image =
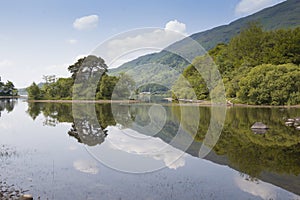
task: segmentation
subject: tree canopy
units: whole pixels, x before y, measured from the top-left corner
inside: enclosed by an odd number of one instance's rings
[[[191,86],[189,90],[183,90],[178,96],[184,98],[189,97],[190,90],[194,90],[198,99],[209,99],[208,88],[201,75],[197,70],[203,63],[203,57],[211,56],[220,71],[226,90],[226,96],[233,101],[237,102],[253,104],[269,104],[276,105],[299,104],[300,94],[299,82],[300,62],[300,27],[293,29],[269,31],[264,31],[258,23],[251,23],[246,29],[242,30],[240,34],[235,37],[227,44],[219,44],[213,49],[209,51],[207,55],[196,58],[193,63],[184,70],[183,74],[184,78],[188,81]],[[174,91],[181,87],[182,81],[179,79],[173,87]]]
[[[17,96],[18,94],[18,92],[13,83],[14,82],[8,81],[5,83],[4,83],[0,81],[0,96]],[[1,81],[1,77],[0,79]]]

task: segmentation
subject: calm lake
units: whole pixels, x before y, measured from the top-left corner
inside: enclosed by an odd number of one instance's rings
[[[4,191],[16,190],[33,195],[35,199],[101,199],[196,199],[300,199],[300,132],[293,127],[285,126],[285,119],[300,117],[300,108],[265,108],[233,107],[227,108],[225,122],[222,121],[222,107],[218,116],[211,107],[183,106],[168,104],[155,105],[149,104],[78,104],[74,105],[67,103],[28,103],[21,100],[0,100],[0,168],[0,193]],[[250,128],[254,122],[262,122],[270,128],[265,133],[254,133]],[[213,150],[202,153],[205,140]],[[212,134],[206,135],[211,126]],[[216,130],[221,129],[220,136]]]

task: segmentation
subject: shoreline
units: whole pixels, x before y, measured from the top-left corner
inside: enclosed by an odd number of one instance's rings
[[[99,104],[104,103],[137,103],[148,104],[152,104],[154,103],[143,102],[139,100],[29,100],[27,99],[23,101],[25,101],[29,103],[95,103]],[[259,105],[239,104],[232,104],[234,105],[228,104],[227,105],[221,104],[212,104],[211,102],[207,101],[208,102],[194,103],[177,103],[171,102],[173,103],[168,103],[162,102],[161,104],[171,105],[169,104],[178,105],[191,106],[195,105],[202,106],[226,106],[230,108],[233,107],[239,107],[268,108],[300,108],[300,105],[281,105],[277,106],[273,105]]]
[[[28,100],[23,100],[29,103],[139,103],[142,101],[134,100],[30,100],[26,99]]]
[[[300,105],[277,105],[279,106],[271,105],[259,105],[243,104],[236,104],[232,105],[228,105],[228,107],[250,107],[265,108],[300,108]]]
[[[19,99],[24,98],[26,97],[18,96],[0,96],[0,99]]]
[[[24,101],[24,102],[33,103],[95,103],[99,104],[104,103],[137,103],[148,104],[152,104],[154,103],[145,102],[138,100],[28,100],[26,96],[22,96],[18,95],[20,96],[0,96],[0,99],[20,99]],[[251,107],[256,108],[254,107],[261,108],[300,108],[300,104],[298,105],[277,105],[279,106],[271,105],[259,105],[243,104],[239,103],[235,104],[231,103],[223,104],[214,104],[209,101],[201,100],[196,100],[199,102],[190,102],[186,101],[182,103],[178,102],[161,102],[160,104],[168,105],[172,104],[173,105],[179,105],[190,106],[194,105],[201,106],[226,106],[230,108],[233,107]]]

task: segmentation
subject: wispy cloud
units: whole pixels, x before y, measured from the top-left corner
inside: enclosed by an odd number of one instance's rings
[[[41,77],[46,74],[49,75],[59,74],[59,77],[68,77],[70,75],[67,69],[68,67],[71,63],[64,63],[60,64],[56,64],[50,65],[43,67],[43,71],[41,71],[41,73],[44,72],[44,74],[41,74]]]
[[[254,181],[250,181],[245,178],[246,177],[242,177],[239,175],[234,176],[234,181],[237,187],[241,189],[241,190],[250,194],[261,198],[262,199],[299,199],[299,196],[296,195],[287,191],[283,190],[280,188],[269,183],[264,182],[260,180]]]
[[[267,7],[273,6],[274,5],[280,2],[286,1],[284,0],[241,0],[237,5],[235,9],[235,14],[239,16],[244,15],[246,15],[254,13]]]
[[[67,42],[67,43],[72,45],[77,44],[78,40],[74,39],[69,39],[65,41]]]
[[[120,135],[120,130],[115,127],[109,127],[110,134],[106,140],[109,141],[109,147],[112,149],[117,150],[128,153],[128,156],[133,155],[137,156],[141,158],[148,158],[154,161],[163,161],[165,166],[171,169],[176,169],[185,166],[185,153],[167,144],[159,138],[154,138],[147,136],[143,135],[136,131],[131,129],[122,129]]]
[[[98,166],[97,168],[97,163],[93,160],[77,160],[73,162],[73,166],[75,169],[84,173],[93,174],[98,174],[99,170]]]
[[[8,67],[13,65],[13,62],[9,60],[0,60],[0,67]]]
[[[77,18],[73,23],[73,27],[78,30],[90,30],[96,28],[98,25],[99,18],[98,15],[88,15],[90,16],[86,16],[79,18]]]

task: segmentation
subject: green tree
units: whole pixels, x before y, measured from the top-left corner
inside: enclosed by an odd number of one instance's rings
[[[11,81],[7,81],[5,84],[2,82],[0,82],[0,95],[3,96],[17,96],[18,94],[18,92],[14,85]]]
[[[122,73],[118,76],[118,80],[114,88],[114,90],[112,98],[115,99],[132,99],[134,94],[135,94],[136,84],[132,77],[124,73]]]
[[[261,64],[262,64],[263,59],[262,58],[263,47],[262,46],[264,38],[264,33],[260,24],[253,22],[248,25],[248,27],[241,31],[242,32],[231,40],[228,46],[228,59],[233,60],[235,66],[238,66],[247,65],[251,67]]]
[[[32,85],[27,88],[28,96],[29,99],[33,100],[37,100],[42,99],[43,96],[42,96],[40,88],[37,86],[35,82],[33,82]]]
[[[293,63],[299,65],[300,56],[300,28],[270,31],[266,32],[262,30],[260,25],[256,23],[252,23],[237,36],[230,41],[228,45],[224,44],[217,45],[214,49],[210,50],[209,53],[211,55],[218,66],[223,78],[227,93],[227,97],[232,98],[236,98],[239,87],[239,81],[255,66],[263,64],[274,64],[276,65],[288,63]]]
[[[15,96],[18,94],[17,90],[14,85],[11,81],[7,81],[7,82],[4,86],[4,90],[6,93],[6,95]]]
[[[44,99],[68,99],[72,97],[72,90],[73,84],[74,82],[72,78],[59,78],[57,81],[43,85],[41,91],[43,94]]]
[[[246,103],[253,104],[261,104],[284,105],[291,103],[296,104],[300,104],[299,97],[296,96],[300,91],[300,70],[299,66],[291,64],[277,65],[265,64],[252,68],[251,70],[246,76],[242,78],[239,84],[240,89],[237,93],[237,97]]]
[[[104,76],[107,71],[107,66],[102,58],[92,55],[88,56],[82,60],[77,61],[74,65],[69,67],[69,71],[73,72],[72,77],[76,76],[76,81],[74,82],[73,93],[73,98],[78,99],[84,99],[88,100],[95,99],[96,93],[99,92],[99,81],[101,81],[101,77]]]
[[[107,72],[107,65],[106,65],[104,60],[100,57],[95,56],[93,55],[89,55],[89,56],[79,59],[76,63],[68,67],[68,69],[72,75],[72,77],[75,81],[75,78],[79,79],[79,81],[85,81],[92,78],[92,77],[100,74],[99,78],[103,73]]]
[[[99,91],[97,92],[96,99],[111,99],[114,89],[119,79],[118,77],[113,76],[109,76],[106,74],[104,74],[101,78],[101,79],[99,87]]]
[[[72,79],[75,80],[76,78],[76,76],[85,59],[87,57],[82,58],[78,59],[78,61],[72,65],[69,66],[68,69],[71,74]]]

